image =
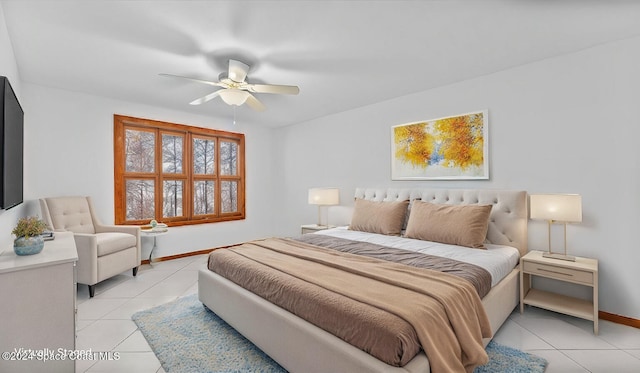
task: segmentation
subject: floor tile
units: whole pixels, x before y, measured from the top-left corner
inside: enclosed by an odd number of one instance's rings
[[[100,282],[95,285],[95,295],[96,297],[106,291],[118,284],[133,278],[131,271],[128,271],[104,280]],[[89,299],[90,299],[89,295],[88,286],[84,284],[77,284],[77,304],[80,304]]]
[[[612,372],[621,373],[635,373],[640,372],[640,360],[621,350],[563,350],[562,352],[592,373],[608,373]]]
[[[510,319],[507,319],[500,329],[499,329],[494,338],[495,341],[501,344],[516,348],[522,350],[540,350],[547,349],[554,350],[552,346],[545,342],[537,336]]]
[[[527,318],[523,317],[515,320],[518,324],[534,334],[547,343],[557,349],[587,349],[591,350],[598,349],[615,349],[616,347],[594,335],[593,332],[589,332],[567,322],[559,319],[550,318]]]
[[[89,360],[76,360],[75,365],[76,369],[76,373],[82,373],[88,371],[91,367],[97,363],[97,361]]]
[[[192,263],[188,265],[183,268],[185,270],[194,270],[207,269],[208,255],[201,255],[194,259]]]
[[[114,349],[114,351],[127,352],[148,352],[152,351],[152,350],[147,341],[139,330],[137,330]]]
[[[92,349],[94,351],[110,351],[126,339],[138,329],[133,321],[129,320],[98,320],[77,333],[76,348],[82,350]]]
[[[157,270],[152,271],[146,271],[145,273],[141,273],[137,276],[126,281],[124,281],[96,296],[97,299],[108,298],[135,297],[165,279],[174,274],[176,271]]]
[[[168,270],[172,270],[177,271],[182,269],[190,264],[195,260],[194,257],[185,257],[187,258],[182,258],[171,260],[156,262],[148,265],[155,269]]]
[[[95,320],[99,319],[120,306],[127,302],[130,298],[122,298],[102,299],[94,298],[89,302],[85,302],[77,306],[77,320]]]
[[[634,349],[630,350],[625,350],[625,351],[633,356],[638,357],[636,358],[640,359],[640,349]]]
[[[542,357],[547,360],[548,364],[545,373],[589,373],[589,371],[558,350],[530,350],[526,352]]]
[[[640,329],[630,327],[614,323],[608,321],[600,320],[599,327],[599,337],[618,348],[623,349],[640,349]]]
[[[181,296],[183,293],[197,282],[197,271],[179,271],[140,294],[139,297],[177,296]]]
[[[93,373],[93,372],[126,373],[134,372],[139,373],[156,373],[160,365],[160,364],[153,352],[116,352],[118,357],[117,359],[109,360],[100,360],[87,371]]]
[[[76,330],[77,332],[83,329],[89,325],[96,321],[97,320],[83,320],[77,319],[76,322]]]
[[[184,296],[190,295],[192,294],[196,294],[198,291],[198,286],[197,282],[193,285],[182,294],[181,297]]]
[[[102,317],[102,319],[118,319],[131,320],[131,316],[136,312],[151,308],[161,304],[167,303],[178,298],[174,296],[162,296],[164,297],[136,298],[129,299],[124,303]]]

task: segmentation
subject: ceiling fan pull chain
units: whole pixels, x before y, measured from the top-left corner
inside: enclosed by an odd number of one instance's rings
[[[236,123],[236,107],[234,104],[233,109],[233,124],[235,127]]]

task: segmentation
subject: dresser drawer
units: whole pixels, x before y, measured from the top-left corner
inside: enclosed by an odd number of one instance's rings
[[[528,261],[524,261],[524,272],[533,274],[545,277],[582,283],[591,285],[593,282],[593,273],[588,271],[584,271],[573,269],[537,263]]]

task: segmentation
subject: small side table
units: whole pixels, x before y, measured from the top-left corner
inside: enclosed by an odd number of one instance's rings
[[[596,259],[577,257],[575,262],[542,257],[542,251],[531,251],[520,259],[520,312],[523,313],[525,304],[593,321],[594,325],[594,334],[598,335],[598,263]],[[538,276],[591,287],[593,291],[593,301],[588,301],[532,288],[531,281],[532,276]]]
[[[308,224],[306,225],[302,225],[301,228],[301,234],[305,234],[312,233],[319,231],[324,230],[331,228],[335,228],[335,226],[331,226],[312,224]]]
[[[157,246],[157,242],[156,240],[158,236],[164,235],[168,233],[168,229],[165,225],[164,227],[158,227],[154,228],[142,229],[140,230],[143,235],[154,238],[153,239],[153,245],[150,251],[148,260],[150,265],[152,262],[152,255]]]

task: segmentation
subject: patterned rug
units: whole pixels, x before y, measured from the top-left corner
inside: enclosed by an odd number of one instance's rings
[[[169,373],[174,372],[187,373],[228,372],[287,372],[284,369],[202,304],[195,294],[153,308],[135,313],[132,317],[161,363],[164,370]],[[544,372],[547,362],[542,358],[508,347],[500,345],[492,341],[487,347],[490,360],[489,364],[477,368],[474,373],[521,372]]]

